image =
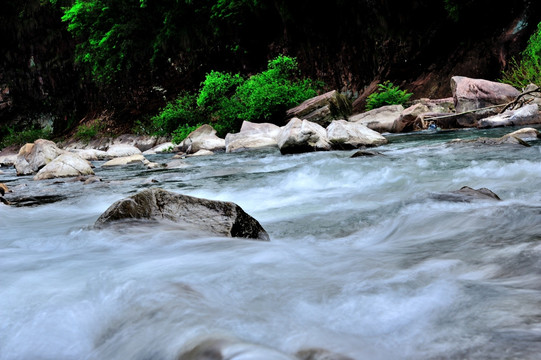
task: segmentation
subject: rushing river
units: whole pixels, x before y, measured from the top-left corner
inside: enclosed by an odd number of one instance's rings
[[[186,168],[147,170],[138,166],[105,169],[96,161],[95,173],[104,181],[90,184],[65,180],[32,181],[31,177],[16,177],[14,169],[3,169],[0,180],[16,191],[8,196],[37,197],[41,205],[0,207],[0,359],[129,359],[146,360],[175,359],[207,339],[219,339],[229,351],[226,359],[292,359],[299,350],[320,348],[355,359],[538,359],[541,353],[541,141],[531,141],[532,147],[450,146],[446,141],[456,137],[498,136],[516,130],[507,128],[485,131],[469,130],[434,134],[392,136],[388,145],[376,148],[383,156],[350,158],[355,151],[325,152],[283,156],[275,149],[186,159]],[[148,187],[160,187],[171,191],[210,199],[233,201],[260,222],[270,235],[271,242],[192,236],[170,225],[124,229],[93,229],[94,221],[115,201]],[[435,196],[466,186],[492,189],[503,201],[450,202]],[[148,159],[158,162],[169,162],[171,155],[157,155]],[[219,359],[208,354],[195,359]]]

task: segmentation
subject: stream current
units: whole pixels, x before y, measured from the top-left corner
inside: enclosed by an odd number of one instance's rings
[[[354,359],[538,359],[541,351],[541,141],[530,141],[531,147],[448,145],[452,138],[497,137],[517,129],[476,130],[389,136],[389,144],[376,148],[381,156],[350,158],[355,151],[322,152],[283,156],[275,149],[185,159],[185,168],[148,170],[138,166],[101,168],[102,162],[94,162],[96,175],[104,181],[90,184],[66,180],[33,181],[31,177],[17,177],[14,169],[1,169],[0,181],[15,191],[9,196],[28,196],[26,203],[19,199],[19,206],[0,206],[0,359],[127,359],[148,360],[175,359],[206,339],[228,339],[230,359],[292,359],[299,350],[319,348]],[[193,196],[235,202],[260,222],[270,235],[271,242],[202,236],[185,232],[171,224],[127,228],[93,229],[94,221],[114,202],[151,186]],[[464,186],[492,189],[503,201],[451,202],[433,195],[457,190]],[[147,156],[151,161],[168,162],[172,155]]]

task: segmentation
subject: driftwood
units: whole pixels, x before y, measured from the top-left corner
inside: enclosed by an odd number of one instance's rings
[[[519,95],[512,101],[508,103],[504,104],[494,105],[482,108],[470,110],[459,113],[455,113],[446,115],[438,116],[435,114],[431,114],[426,117],[425,116],[425,120],[436,119],[442,119],[447,118],[456,117],[467,114],[485,110],[498,108],[503,106],[503,109],[499,113],[501,114],[506,110],[513,107],[518,104],[521,98],[526,95],[537,92],[541,92],[541,88],[538,87],[535,89],[524,92]],[[522,105],[528,102],[523,102]]]

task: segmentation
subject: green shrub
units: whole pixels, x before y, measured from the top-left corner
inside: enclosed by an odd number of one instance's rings
[[[10,128],[4,128],[2,133],[6,134],[0,139],[0,149],[8,146],[15,145],[23,145],[27,143],[31,143],[38,139],[50,139],[52,135],[52,130],[49,126],[43,129],[29,129],[20,131],[16,131],[14,128],[8,127]]]
[[[95,120],[92,124],[87,124],[79,125],[75,134],[75,138],[83,141],[88,142],[99,134],[105,128],[105,124],[99,120]]]
[[[244,81],[239,74],[222,73],[217,71],[212,71],[206,75],[205,81],[201,84],[202,87],[197,98],[197,106],[212,110],[219,109],[224,99],[230,98],[234,93],[237,87],[243,83]]]
[[[521,54],[522,57],[520,62],[513,58],[510,62],[509,69],[503,72],[500,81],[511,85],[518,88],[522,88],[531,83],[538,85],[541,85],[541,23],[539,23],[536,30],[529,39],[527,47]]]
[[[183,124],[178,127],[173,133],[172,142],[175,144],[179,144],[192,132],[202,125],[202,124],[193,125],[193,126],[187,124]]]
[[[194,125],[201,122],[202,118],[202,114],[196,104],[197,96],[184,91],[174,100],[170,102],[163,108],[159,114],[151,118],[152,125],[155,135],[167,135],[171,134],[180,126],[185,124]]]
[[[394,86],[394,84],[386,80],[383,84],[378,84],[378,91],[369,95],[367,99],[366,106],[367,110],[371,110],[385,105],[392,105],[399,104],[401,105],[407,102],[412,95],[412,93],[409,93],[405,90],[400,90],[398,86]]]

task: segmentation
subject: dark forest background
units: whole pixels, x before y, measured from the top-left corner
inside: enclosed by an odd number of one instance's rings
[[[351,97],[357,112],[364,110],[364,99],[384,81],[390,81],[413,93],[415,98],[438,98],[450,96],[449,79],[454,75],[496,80],[525,47],[529,38],[541,20],[541,1],[461,0],[339,0],[319,5],[311,1],[263,0],[154,0],[48,0],[2,1],[0,19],[0,126],[19,129],[49,122],[57,135],[67,133],[85,120],[106,114],[118,131],[129,131],[135,123],[153,116],[182,91],[197,91],[211,70],[249,75],[263,71],[270,60],[281,54],[296,58],[302,74],[325,84],[322,91],[335,89]]]

